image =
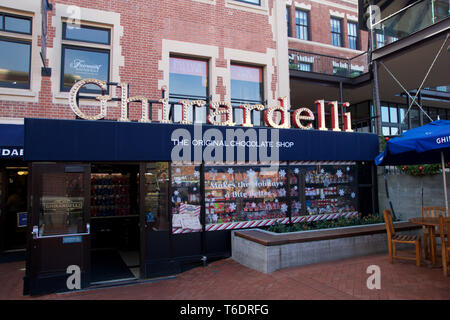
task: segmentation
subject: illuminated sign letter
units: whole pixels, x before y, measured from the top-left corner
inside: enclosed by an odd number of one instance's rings
[[[88,84],[93,84],[99,87],[104,90],[106,89],[106,82],[104,81],[93,79],[83,79],[85,80],[78,81],[71,89],[69,93],[69,104],[73,112],[79,117],[83,119],[90,120],[97,120],[102,119],[106,116],[107,110],[107,101],[111,100],[111,97],[108,95],[96,96],[96,99],[100,101],[100,113],[94,116],[90,116],[81,111],[78,105],[77,100],[77,95],[79,91],[84,86]]]
[[[280,105],[268,107],[266,111],[265,112],[265,119],[266,125],[270,126],[274,128],[290,128],[290,119],[289,112],[290,106],[287,105],[287,97],[282,97],[284,98],[279,98],[280,104]],[[280,124],[276,124],[274,120],[274,115],[275,111],[281,111],[281,115],[282,115]]]
[[[251,121],[251,111],[253,110],[257,110],[262,111],[264,108],[264,106],[260,104],[255,105],[243,104],[245,105],[241,105],[240,108],[243,109],[243,121],[242,126],[245,127],[253,127],[253,125]]]
[[[235,124],[233,121],[233,109],[230,103],[226,102],[212,102],[209,108],[213,111],[208,115],[207,120],[208,118],[208,123],[215,125],[230,126],[234,126]],[[222,115],[225,114],[226,116],[226,120],[224,121],[220,121],[220,116]],[[219,122],[218,120],[217,118],[219,118]]]
[[[325,113],[324,100],[316,100],[315,103],[317,107],[318,123],[318,129],[321,130],[327,130],[325,123]]]
[[[353,132],[351,122],[351,114],[350,112],[346,112],[345,114],[344,112],[344,131],[347,132]],[[343,104],[343,107],[346,108],[350,106],[350,103],[347,102]]]
[[[170,107],[168,98],[163,98],[158,101],[162,103],[162,118],[160,122],[163,123],[172,123],[172,122],[169,118]]]
[[[294,124],[297,128],[310,130],[308,129],[313,129],[312,123],[306,124],[308,125],[304,125],[300,122],[303,120],[308,121],[314,121],[315,118],[313,113],[310,109],[304,108],[300,108],[296,110],[295,110],[292,115],[292,120]],[[302,115],[302,113],[306,113],[308,115]]]
[[[193,107],[194,108],[196,106],[201,107],[205,106],[206,102],[202,100],[189,101],[187,100],[183,100],[178,102],[182,105],[182,121],[179,123],[184,124],[192,124],[192,120],[191,122],[188,118],[189,109],[192,109],[194,113]]]
[[[121,99],[121,118],[117,120],[125,122],[130,121],[128,118],[128,107],[129,103],[134,102],[141,101],[142,107],[142,114],[141,118],[138,122],[144,122],[148,123],[152,121],[149,119],[149,115],[148,113],[149,107],[147,98],[143,96],[138,96],[130,98],[128,98],[128,84],[126,83],[120,83],[118,86],[122,88]]]
[[[338,103],[337,101],[333,101],[328,104],[329,105],[332,107],[331,110],[331,119],[332,131],[341,131],[341,129],[339,127],[338,108]]]

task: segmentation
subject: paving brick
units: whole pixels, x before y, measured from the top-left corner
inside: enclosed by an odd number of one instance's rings
[[[205,267],[199,267],[180,274],[173,279],[123,286],[90,290],[61,294],[52,294],[36,297],[22,296],[22,279],[24,275],[24,262],[5,263],[0,265],[0,300],[18,299],[35,300],[39,299],[60,300],[101,300],[105,299],[162,300],[241,300],[245,299],[256,300],[401,300],[450,300],[450,277],[444,277],[441,268],[432,268],[426,264],[418,269],[413,262],[396,261],[389,265],[387,254],[374,255],[279,270],[269,274],[258,272],[241,265],[231,259],[227,259],[214,262]],[[365,286],[368,275],[365,271],[369,265],[379,265],[381,272],[381,290],[370,290]]]

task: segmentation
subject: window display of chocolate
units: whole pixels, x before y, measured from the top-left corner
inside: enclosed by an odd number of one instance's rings
[[[293,166],[289,169],[291,173],[290,177],[291,195],[296,198],[292,204],[292,216],[306,214],[311,215],[352,212],[356,211],[357,205],[357,186],[355,176],[355,165],[324,165],[322,166]],[[305,210],[301,212],[301,202],[305,202]],[[303,190],[301,194],[298,190]]]
[[[129,175],[113,174],[91,174],[91,217],[110,216],[125,216],[130,215],[130,179]]]
[[[262,220],[286,217],[288,208],[287,201],[287,179],[285,166],[280,166],[268,167],[251,165],[253,166],[213,166],[205,168],[205,196],[206,224],[210,224],[241,221]]]

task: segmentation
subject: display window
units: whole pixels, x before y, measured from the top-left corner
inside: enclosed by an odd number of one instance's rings
[[[167,197],[169,188],[169,163],[165,162],[158,162],[154,163],[146,163],[145,168],[144,203],[145,221],[151,228],[150,230],[156,231],[169,230],[168,205]]]
[[[327,215],[325,218],[332,218],[357,212],[358,203],[357,196],[356,165],[352,164],[336,165],[290,165],[290,191],[292,210],[292,217],[305,216]]]
[[[194,165],[179,165],[173,164],[171,168],[171,184],[172,222],[172,229],[173,233],[202,232],[202,226],[200,217],[201,211],[201,203],[200,180],[201,173],[200,166]]]
[[[231,166],[205,166],[205,222],[207,226],[207,231],[212,231],[220,229],[236,228],[238,222],[240,227],[259,226],[265,224],[261,221],[268,221],[281,218],[286,218],[288,213],[288,203],[287,166],[270,166],[258,165],[240,166],[235,165]]]

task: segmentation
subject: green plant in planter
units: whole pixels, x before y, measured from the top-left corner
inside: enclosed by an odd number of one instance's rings
[[[272,232],[279,233],[291,232],[311,230],[315,230],[333,228],[352,226],[369,224],[384,223],[383,217],[379,215],[369,215],[362,217],[352,217],[348,218],[342,217],[337,219],[329,220],[321,220],[313,222],[307,222],[297,223],[290,225],[275,224],[267,228],[267,230]]]

